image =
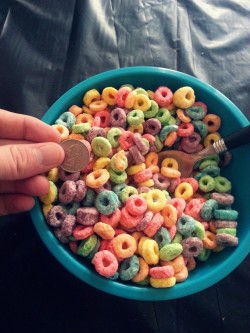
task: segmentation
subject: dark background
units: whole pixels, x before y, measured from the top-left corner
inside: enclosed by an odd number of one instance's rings
[[[250,5],[249,0],[182,0],[178,1],[156,0],[108,0],[81,1],[65,0],[0,0],[0,107],[15,112],[32,115],[41,118],[54,101],[69,88],[88,77],[109,69],[138,65],[158,66],[178,70],[192,75],[212,85],[232,100],[250,120],[249,98],[250,78],[249,74],[250,52],[250,37],[249,33]],[[66,271],[47,250],[36,233],[28,213],[0,217],[0,332],[87,332],[179,332],[250,332],[250,256],[225,279],[206,290],[181,299],[161,302],[145,302],[123,299],[103,293],[85,284]]]

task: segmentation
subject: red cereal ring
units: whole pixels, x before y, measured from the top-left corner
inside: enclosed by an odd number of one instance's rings
[[[179,218],[183,213],[185,209],[186,205],[186,203],[184,199],[180,198],[173,198],[168,202],[171,204],[176,208],[177,212],[177,218]]]
[[[110,277],[114,275],[117,271],[118,267],[118,261],[114,254],[107,250],[101,250],[103,251],[98,251],[94,256],[92,260],[92,262],[94,265],[97,272],[101,275],[106,277]]]
[[[130,87],[121,87],[118,91],[116,95],[116,104],[120,107],[125,107],[125,102],[127,97],[132,90]]]
[[[157,104],[161,107],[163,107],[167,106],[172,103],[173,99],[173,95],[172,91],[168,88],[164,86],[160,86],[155,92],[154,95],[154,99]]]
[[[152,178],[152,169],[150,168],[146,168],[146,169],[134,175],[134,181],[137,183],[141,183],[146,181]]]
[[[170,235],[171,240],[175,237],[177,230],[177,226],[175,225],[172,226],[167,228],[168,231]]]
[[[167,266],[161,266],[151,267],[149,270],[149,274],[151,277],[158,278],[166,278],[174,276],[174,270],[173,266],[169,265],[165,265]]]
[[[137,215],[137,216],[130,214],[125,205],[121,210],[121,214],[120,223],[124,228],[128,228],[128,229],[136,227],[140,220],[142,219],[143,215]]]
[[[146,212],[147,208],[147,204],[146,200],[142,197],[138,195],[131,195],[126,201],[125,207],[126,207],[129,213],[135,216],[141,215],[139,216],[141,216]]]
[[[110,112],[106,110],[101,110],[103,111],[96,112],[95,116],[94,117],[93,126],[97,126],[98,125],[94,125],[95,119],[99,117],[100,119],[99,124],[98,126],[102,128],[106,128],[106,127],[110,126]]]
[[[190,216],[194,218],[195,219],[199,219],[200,217],[200,213],[202,206],[203,208],[203,203],[198,199],[191,199],[186,205],[185,210],[185,214]]]
[[[177,136],[186,137],[190,135],[193,134],[194,130],[194,125],[191,123],[187,123],[181,122],[178,127],[177,133],[179,135]]]
[[[77,225],[73,230],[72,234],[73,236],[76,240],[81,240],[85,239],[90,236],[94,233],[94,229],[93,226],[91,226]]]
[[[133,134],[132,132],[128,131],[124,131],[120,136],[119,140],[119,144],[120,146],[123,150],[127,150],[134,145]]]
[[[121,212],[119,208],[117,208],[114,212],[109,215],[106,215],[100,214],[100,220],[103,222],[108,224],[114,228],[118,225],[121,217]]]
[[[156,213],[153,217],[149,224],[147,226],[143,231],[148,237],[153,237],[163,224],[163,218],[161,214],[162,213]]]
[[[199,184],[197,180],[194,178],[190,177],[188,178],[181,178],[180,180],[181,184],[182,182],[186,182],[190,184],[192,186],[194,194],[198,189],[199,188]]]

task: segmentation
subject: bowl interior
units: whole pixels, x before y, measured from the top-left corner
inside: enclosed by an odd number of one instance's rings
[[[248,186],[250,179],[248,168],[250,161],[249,146],[245,145],[233,151],[233,160],[229,167],[225,168],[222,173],[231,180],[235,197],[234,208],[239,211],[238,228],[239,245],[235,248],[229,248],[214,254],[204,263],[200,263],[194,271],[190,272],[188,279],[169,289],[156,289],[132,285],[106,279],[96,274],[93,268],[78,256],[74,255],[54,237],[43,216],[40,203],[37,199],[35,206],[31,211],[32,220],[42,240],[54,256],[73,274],[85,282],[103,291],[122,297],[140,300],[165,300],[178,298],[198,292],[214,284],[222,279],[240,264],[250,251],[250,229],[248,225],[250,194]],[[220,132],[224,137],[236,130],[249,124],[248,120],[233,103],[217,90],[205,83],[189,75],[167,69],[150,67],[129,67],[101,73],[86,80],[73,87],[54,103],[42,119],[52,125],[60,114],[68,110],[71,105],[76,104],[81,106],[84,93],[90,89],[95,88],[100,91],[107,86],[119,87],[124,84],[129,83],[136,87],[154,90],[163,84],[174,91],[183,86],[190,86],[194,89],[197,101],[201,101],[207,104],[208,112],[218,114],[222,119],[222,124]]]

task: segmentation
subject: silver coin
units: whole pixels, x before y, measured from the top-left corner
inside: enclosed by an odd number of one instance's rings
[[[66,171],[69,172],[75,172],[80,171],[88,164],[90,159],[90,155],[88,149],[85,144],[81,141],[76,139],[67,139],[69,140],[62,141],[60,144],[62,148],[63,148],[65,153],[65,157],[64,160],[60,166],[62,168]]]

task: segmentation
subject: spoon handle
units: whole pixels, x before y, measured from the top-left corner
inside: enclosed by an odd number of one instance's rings
[[[247,126],[230,135],[225,138],[224,137],[224,142],[227,148],[228,149],[230,150],[238,147],[242,145],[250,143],[250,125]]]

